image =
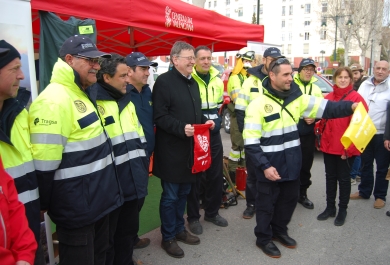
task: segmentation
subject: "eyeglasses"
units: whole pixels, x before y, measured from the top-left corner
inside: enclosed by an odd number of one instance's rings
[[[315,69],[313,68],[303,68],[302,70],[306,72],[315,72]]]
[[[187,59],[187,61],[191,61],[195,60],[195,57],[193,56],[183,57],[185,56],[176,56],[178,57]]]
[[[84,59],[84,60],[88,61],[89,65],[92,66],[93,66],[99,63],[99,58],[89,58],[81,56],[73,56],[80,59]]]
[[[241,58],[249,60],[254,60],[255,56],[255,52],[253,51],[247,51],[247,52],[243,54],[239,54],[239,52],[236,56],[237,59]]]
[[[270,68],[269,72],[271,72],[275,66],[277,66],[283,64],[289,64],[290,66],[290,62],[287,59],[283,57],[284,58],[280,58],[275,60],[270,63]]]

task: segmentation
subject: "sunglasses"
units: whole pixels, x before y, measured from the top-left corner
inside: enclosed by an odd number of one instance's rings
[[[254,60],[255,56],[255,52],[253,51],[249,51],[244,54],[237,54],[236,57],[237,59],[241,58],[249,60]]]
[[[88,62],[90,66],[94,66],[94,65],[99,63],[99,58],[89,58],[81,56],[73,56],[80,59],[84,59],[84,60],[88,61]]]
[[[289,63],[288,59],[284,58],[281,58],[277,59],[271,62],[270,65],[270,69],[269,71],[271,72],[275,66],[278,66],[282,64],[289,64],[290,66],[290,61]]]

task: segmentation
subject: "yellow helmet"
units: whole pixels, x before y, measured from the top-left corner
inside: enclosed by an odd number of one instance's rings
[[[253,51],[248,51],[248,48],[247,47],[243,47],[245,48],[240,49],[236,55],[237,60],[238,59],[240,58],[251,61],[254,60],[255,56],[255,52]]]

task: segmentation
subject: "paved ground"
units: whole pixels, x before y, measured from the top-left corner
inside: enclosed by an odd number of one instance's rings
[[[218,227],[201,219],[204,232],[200,237],[202,244],[195,246],[186,245],[179,242],[185,253],[185,258],[177,259],[168,256],[160,246],[161,240],[160,228],[156,229],[143,236],[151,239],[151,245],[145,249],[135,250],[134,255],[140,264],[152,264],[156,265],[173,264],[203,264],[207,265],[260,264],[355,264],[390,264],[390,218],[385,215],[386,210],[390,210],[390,205],[386,205],[383,209],[373,209],[374,199],[354,201],[350,201],[346,223],[339,228],[333,225],[334,217],[324,221],[318,221],[315,217],[325,209],[325,181],[323,161],[321,153],[317,153],[312,171],[313,184],[308,191],[309,198],[314,202],[315,208],[311,211],[298,204],[289,227],[289,235],[298,241],[297,249],[288,249],[276,242],[283,255],[280,259],[272,259],[263,254],[261,250],[256,247],[253,230],[255,226],[255,219],[246,220],[241,217],[245,207],[245,200],[240,199],[238,205],[220,210],[220,214],[230,222],[227,228]],[[225,156],[230,151],[230,138],[225,132],[221,131],[224,144]],[[353,193],[358,189],[355,184],[352,188]]]

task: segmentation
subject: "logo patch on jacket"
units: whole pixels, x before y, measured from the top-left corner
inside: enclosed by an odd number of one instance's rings
[[[273,110],[273,109],[272,105],[268,104],[267,103],[264,107],[265,112],[267,113],[271,113]]]
[[[77,109],[80,113],[82,113],[86,112],[87,108],[86,106],[83,102],[79,100],[75,100],[74,103]]]
[[[102,116],[105,114],[105,110],[102,106],[98,105],[97,104],[97,108],[99,112]]]
[[[254,87],[255,86],[258,86],[258,80],[256,78],[253,82]]]
[[[57,124],[57,121],[53,120],[51,120],[41,119],[37,117],[37,118],[34,119],[34,125],[41,125],[48,126],[53,124]]]

